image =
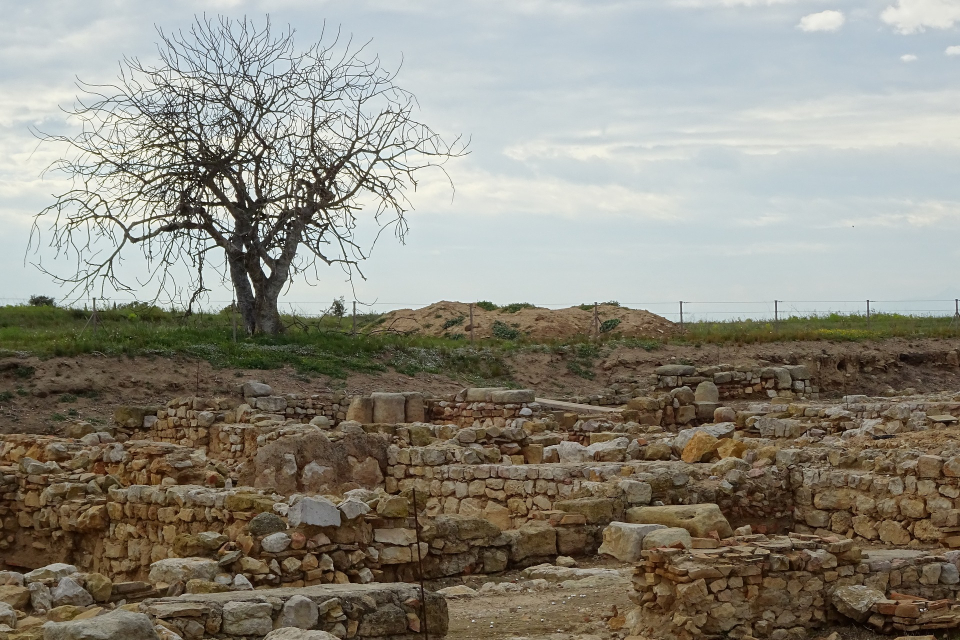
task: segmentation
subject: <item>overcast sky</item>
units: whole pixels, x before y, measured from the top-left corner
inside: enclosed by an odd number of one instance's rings
[[[472,136],[471,155],[448,165],[457,196],[438,177],[414,195],[409,240],[402,246],[389,238],[378,244],[356,289],[361,300],[399,307],[445,299],[567,304],[614,299],[624,302],[793,300],[934,299],[960,298],[960,0],[777,1],[773,0],[385,0],[166,2],[2,0],[0,4],[0,299],[62,293],[51,279],[24,261],[32,215],[49,203],[57,184],[40,176],[53,151],[37,147],[29,127],[64,127],[58,105],[69,105],[77,93],[73,79],[110,80],[123,54],[149,59],[154,53],[155,25],[170,30],[186,27],[198,12],[293,24],[303,44],[318,38],[325,21],[370,44],[389,66],[404,60],[398,83],[418,95],[423,119],[443,134]],[[318,284],[295,284],[285,298],[307,310],[340,295],[354,297],[339,271],[329,269]]]

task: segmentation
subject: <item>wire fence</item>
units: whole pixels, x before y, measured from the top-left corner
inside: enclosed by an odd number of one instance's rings
[[[960,320],[960,299],[896,300],[861,300],[680,301],[615,302],[623,308],[646,310],[680,325],[704,323],[771,322],[777,323],[800,319],[820,319],[832,317],[868,320],[886,315],[894,315],[924,318],[950,318]],[[344,300],[348,316],[355,310],[357,314],[379,314],[400,309],[417,309],[428,306],[431,302],[361,301]],[[280,300],[280,313],[308,317],[319,317],[330,311],[333,301],[309,300]],[[143,302],[133,298],[116,297],[79,299],[65,302],[65,306],[76,308],[91,309],[95,306],[105,309]],[[232,305],[234,301],[227,299],[205,299],[199,304],[193,304],[193,312],[217,312]],[[557,309],[594,305],[590,302],[540,302],[528,303],[540,308]],[[30,298],[0,298],[0,306],[30,304]],[[157,305],[181,312],[187,305]],[[606,304],[601,300],[597,300],[600,305]]]

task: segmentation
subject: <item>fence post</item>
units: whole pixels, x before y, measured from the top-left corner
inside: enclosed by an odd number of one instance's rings
[[[682,299],[679,303],[680,309],[680,330],[682,334],[684,331],[683,304]]]
[[[236,314],[237,310],[235,297],[232,301],[231,306],[232,330],[232,339],[233,343],[237,343],[237,329]]]
[[[474,308],[474,304],[470,302],[469,309],[469,316],[470,328],[469,326],[470,334],[470,340],[472,344],[474,340],[474,314],[473,312]]]
[[[595,301],[594,306],[593,322],[594,332],[594,336],[597,337],[599,336],[599,326],[598,307],[598,303]]]
[[[774,301],[775,307],[775,331],[779,332],[779,324],[778,305],[778,301],[776,300]]]
[[[356,325],[356,300],[353,301],[352,324],[352,336],[356,336],[357,332]]]
[[[97,304],[97,298],[93,298],[93,303],[92,314],[91,318],[93,325],[93,334],[96,335],[98,328],[99,319],[98,315]]]
[[[870,324],[870,301],[868,298],[866,301],[866,319],[867,327],[869,330]]]

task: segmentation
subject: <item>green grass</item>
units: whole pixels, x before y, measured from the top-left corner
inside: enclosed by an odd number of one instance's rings
[[[246,337],[241,332],[236,343],[232,338],[232,319],[229,312],[186,315],[139,304],[101,311],[101,325],[95,334],[87,323],[88,311],[50,307],[12,306],[0,307],[0,356],[23,352],[45,357],[71,357],[94,353],[112,356],[184,356],[206,360],[217,367],[240,369],[274,369],[290,365],[304,380],[321,374],[341,379],[354,372],[376,373],[392,369],[404,374],[431,373],[447,375],[477,384],[513,384],[508,359],[510,354],[526,351],[543,351],[561,354],[570,373],[592,380],[595,361],[617,347],[655,350],[665,345],[739,344],[812,340],[853,341],[899,337],[959,338],[960,328],[951,318],[878,314],[871,317],[869,326],[864,316],[827,315],[785,319],[778,324],[760,321],[706,322],[686,323],[684,332],[658,340],[617,336],[616,327],[596,340],[586,336],[537,343],[506,323],[498,321],[495,326],[496,338],[467,344],[461,335],[440,338],[383,333],[383,317],[374,313],[357,317],[358,336],[350,335],[352,319],[325,318],[321,320],[284,317],[289,327],[283,335]],[[25,396],[35,369],[25,365],[12,370],[16,395]],[[66,394],[59,398],[65,405],[78,401],[76,395]],[[457,318],[452,321],[450,328],[463,323]]]
[[[852,341],[879,340],[898,337],[915,338],[960,338],[960,321],[956,322],[950,317],[917,316],[896,314],[872,314],[868,323],[865,315],[834,314],[786,318],[777,323],[769,321],[739,320],[723,322],[705,322],[685,323],[683,334],[669,339],[669,343],[682,344],[710,343],[715,344],[737,343],[742,344],[773,342],[829,340],[827,341]]]

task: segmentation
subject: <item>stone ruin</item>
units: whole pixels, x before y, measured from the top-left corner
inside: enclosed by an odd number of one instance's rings
[[[432,579],[520,570],[533,579],[573,574],[548,565],[560,557],[611,556],[632,569],[631,598],[637,607],[608,621],[612,633],[649,638],[799,638],[834,624],[862,623],[884,633],[960,627],[960,446],[956,437],[960,397],[949,394],[886,398],[848,396],[835,403],[817,398],[804,371],[785,369],[791,380],[777,372],[749,384],[774,385],[755,401],[722,398],[716,378],[673,388],[683,375],[614,412],[556,410],[529,390],[469,389],[442,399],[411,393],[280,395],[261,383],[246,383],[235,398],[174,397],[165,406],[118,408],[113,426],[71,423],[63,436],[0,435],[0,631],[11,638],[86,639],[91,624],[150,640],[262,638],[277,640],[352,638],[409,639],[429,627],[431,637],[442,638],[448,626],[445,593],[428,590],[422,603],[416,579]],[[729,384],[749,382],[731,375]]]

